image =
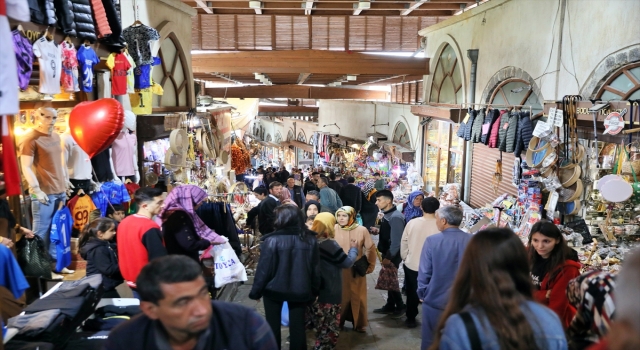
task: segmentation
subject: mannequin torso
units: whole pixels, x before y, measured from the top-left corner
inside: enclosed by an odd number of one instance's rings
[[[35,171],[36,183],[45,194],[56,194],[66,192],[66,178],[63,166],[61,140],[59,135],[55,133],[46,134],[34,129],[30,131],[20,140],[19,151],[22,160],[31,161],[30,164],[22,164],[23,168],[23,172],[25,172],[24,166],[32,164]],[[29,176],[25,175],[31,187],[36,187],[29,180]]]

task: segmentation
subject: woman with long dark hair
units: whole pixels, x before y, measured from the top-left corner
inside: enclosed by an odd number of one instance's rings
[[[86,225],[80,237],[79,242],[80,253],[83,259],[87,260],[86,275],[91,275],[98,274],[102,275],[102,282],[104,289],[103,298],[119,298],[120,296],[116,289],[118,285],[125,282],[121,274],[115,246],[110,242],[116,234],[115,228],[116,223],[113,219],[107,218],[99,218]]]
[[[526,251],[519,238],[509,229],[494,228],[478,232],[470,241],[462,258],[461,264],[452,287],[450,299],[441,318],[437,329],[435,341],[429,349],[465,349],[480,348],[484,350],[516,350],[531,349],[550,350],[567,348],[567,342],[558,316],[551,310],[533,301],[533,287],[531,281]]]
[[[262,237],[261,253],[252,288],[249,297],[255,301],[263,297],[266,318],[276,338],[277,344],[281,347],[281,312],[283,303],[287,301],[289,309],[290,335],[290,349],[306,349],[305,322],[305,313],[307,304],[315,299],[320,288],[319,259],[319,249],[316,234],[306,228],[304,218],[301,210],[294,206],[284,205],[277,207],[274,211],[275,220],[274,225],[275,231]]]
[[[536,300],[552,309],[560,318],[564,329],[567,329],[577,310],[570,304],[566,293],[569,282],[580,275],[581,266],[576,252],[568,246],[564,237],[556,225],[546,220],[541,220],[533,225],[528,240],[528,255],[532,278],[535,290],[534,296]]]

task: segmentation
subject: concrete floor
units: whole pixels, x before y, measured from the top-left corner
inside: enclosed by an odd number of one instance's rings
[[[387,291],[375,290],[375,286],[380,268],[379,262],[374,272],[367,276],[369,319],[369,326],[365,335],[352,330],[352,324],[347,321],[344,331],[340,334],[337,350],[354,350],[358,349],[367,350],[413,350],[420,349],[421,337],[420,324],[421,316],[417,315],[418,327],[410,330],[404,326],[405,316],[401,319],[394,319],[387,315],[373,314],[373,310],[386,304]],[[231,302],[238,303],[255,309],[264,317],[264,308],[262,302],[251,301],[248,297],[252,284],[252,277],[244,285],[240,285],[235,295],[231,297]],[[314,332],[308,331],[307,336],[308,349],[313,349],[315,338]],[[282,327],[283,350],[288,350],[290,346],[284,342],[288,334],[288,327]],[[401,266],[399,273],[400,281],[402,286],[404,274]]]

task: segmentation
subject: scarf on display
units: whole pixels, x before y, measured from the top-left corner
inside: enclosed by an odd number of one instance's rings
[[[201,237],[215,243],[225,243],[227,239],[219,235],[206,225],[195,212],[195,207],[207,198],[207,193],[196,185],[183,185],[173,189],[168,195],[165,201],[165,206],[160,215],[163,222],[175,211],[183,211],[189,216],[193,223],[197,234]]]
[[[423,213],[421,207],[417,207],[413,205],[413,202],[417,196],[424,196],[423,192],[418,190],[410,193],[407,200],[407,205],[404,211],[405,220],[408,222],[414,218],[423,216]]]
[[[357,214],[354,208],[349,206],[343,206],[336,211],[336,216],[335,216],[337,220],[337,217],[338,213],[342,212],[346,213],[349,217],[349,221],[348,221],[347,225],[344,226],[340,225],[340,226],[343,230],[350,231],[358,227],[359,225],[356,219],[356,214]]]
[[[615,285],[614,276],[609,273],[600,271],[593,271],[582,275],[570,281],[567,290],[567,296],[570,304],[576,308],[577,312],[567,331],[569,339],[586,339],[593,342],[596,342],[607,334],[610,328],[610,323],[615,310],[615,306],[612,293],[615,289]]]
[[[315,218],[312,227],[312,231],[316,232],[319,235],[324,235],[326,232],[326,237],[322,236],[318,236],[318,244],[325,240],[335,236],[334,226],[335,228],[336,220],[332,214],[324,212],[326,213],[319,213]],[[317,232],[322,231],[324,232]]]

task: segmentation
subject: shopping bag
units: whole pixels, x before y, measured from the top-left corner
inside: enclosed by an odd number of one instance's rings
[[[213,246],[213,250],[215,273],[214,279],[216,288],[219,288],[229,283],[244,281],[247,281],[247,276],[245,268],[228,242],[222,244]]]
[[[289,313],[288,304],[285,300],[283,303],[283,306],[281,312],[281,325],[287,327],[289,326]]]
[[[38,236],[35,236],[31,239],[24,238],[17,242],[16,246],[17,248],[18,262],[25,276],[51,278],[51,260],[48,253],[45,249],[44,241]]]
[[[376,284],[375,289],[393,291],[400,291],[398,277],[398,269],[393,265],[389,267],[383,266],[381,270]]]
[[[356,216],[356,220],[358,224],[358,225],[363,226],[363,223],[361,215],[358,213]]]

